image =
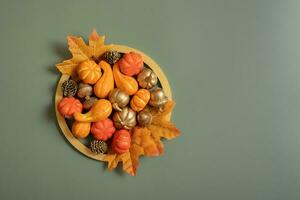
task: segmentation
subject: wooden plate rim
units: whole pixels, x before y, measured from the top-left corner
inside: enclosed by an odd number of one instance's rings
[[[62,87],[61,86],[63,82],[69,79],[69,75],[63,74],[58,82],[55,97],[55,106],[56,116],[59,126],[60,127],[63,134],[66,138],[72,145],[73,147],[83,154],[88,157],[96,160],[103,161],[105,154],[96,154],[91,151],[88,147],[81,143],[81,141],[76,138],[72,133],[68,126],[64,117],[62,117],[58,111],[57,106],[59,102],[63,97],[62,91]],[[127,46],[121,45],[113,45],[112,50],[115,50],[122,53],[126,53],[132,51],[138,52],[142,55],[144,62],[145,63],[156,73],[161,84],[163,89],[170,100],[172,99],[172,94],[170,86],[168,81],[163,71],[159,65],[152,59],[149,56],[142,52],[136,49]],[[171,113],[168,117],[170,119],[171,117]]]

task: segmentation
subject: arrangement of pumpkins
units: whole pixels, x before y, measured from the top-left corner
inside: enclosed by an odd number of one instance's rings
[[[146,126],[152,123],[152,114],[144,108],[149,106],[158,108],[162,108],[168,100],[164,92],[158,85],[158,79],[155,73],[151,69],[144,65],[143,58],[139,53],[131,52],[122,54],[116,51],[107,51],[100,60],[91,58],[82,62],[75,69],[78,79],[74,80],[70,78],[62,84],[63,97],[58,104],[57,108],[60,114],[65,117],[73,120],[71,126],[72,134],[78,138],[86,138],[91,134],[93,138],[90,144],[91,151],[95,153],[105,153],[109,150],[119,153],[124,153],[130,148],[131,142],[131,135],[130,130],[136,126]]]

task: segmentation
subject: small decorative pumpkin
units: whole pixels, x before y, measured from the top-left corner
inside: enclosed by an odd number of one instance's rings
[[[144,68],[141,73],[138,74],[137,79],[138,82],[140,87],[147,89],[149,89],[153,87],[157,84],[158,80],[157,76],[152,70],[148,68]]]
[[[98,99],[95,97],[89,97],[91,98],[87,98],[83,103],[83,108],[87,110],[89,110]]]
[[[89,135],[91,126],[91,123],[87,122],[81,122],[75,121],[72,126],[72,132],[75,137],[80,138],[85,138]]]
[[[93,140],[92,142],[91,140],[90,147],[90,148],[92,152],[97,154],[101,153],[103,154],[107,151],[108,147],[106,143],[106,142],[99,140]]]
[[[131,100],[130,105],[133,110],[138,112],[144,109],[148,102],[149,102],[150,98],[150,92],[148,90],[144,89],[139,89],[141,90],[138,90]]]
[[[94,91],[95,95],[99,98],[106,98],[108,95],[110,91],[114,89],[114,80],[112,71],[111,67],[108,63],[104,61],[100,61],[99,65],[102,70],[104,71],[102,76],[97,82],[94,87]]]
[[[128,151],[131,145],[131,138],[130,134],[127,130],[121,129],[123,130],[116,131],[113,138],[112,144],[112,148],[115,152],[120,153],[124,153]]]
[[[138,84],[134,77],[127,76],[125,75],[120,72],[118,64],[116,63],[113,67],[113,74],[114,78],[117,88],[118,88],[123,91],[127,93],[128,95],[132,95],[136,93],[138,89]]]
[[[161,88],[156,88],[156,89],[152,91],[150,95],[150,99],[149,104],[154,107],[162,107],[166,102],[167,104],[168,99],[165,94]]]
[[[91,108],[87,113],[83,114],[80,112],[75,112],[74,115],[73,115],[76,121],[85,122],[95,122],[108,118],[112,111],[112,107],[111,104],[108,100],[104,99],[99,99],[101,100],[96,101]]]
[[[115,127],[118,129],[123,129],[121,128],[129,129],[133,128],[136,124],[136,115],[135,111],[127,107],[126,107],[121,110],[123,111],[118,111],[113,115],[113,119]]]
[[[107,139],[111,137],[116,130],[113,124],[112,120],[108,119],[104,119],[93,123],[91,128],[91,132],[95,139],[100,140],[106,141]]]
[[[78,93],[77,91],[77,93],[78,97],[83,98],[88,97],[92,95],[93,90],[92,86],[91,86],[88,84],[83,83],[79,83]]]
[[[95,61],[91,60],[87,60],[83,62],[78,66],[77,71],[79,77],[82,82],[89,84],[95,84],[101,76],[101,71],[99,67],[96,63]]]
[[[81,102],[73,97],[65,97],[59,102],[58,106],[58,110],[62,116],[69,117],[70,117],[76,112],[81,112],[82,110],[82,106]]]
[[[149,112],[145,110],[142,111],[137,114],[137,120],[139,125],[142,126],[146,126],[151,124],[152,120],[152,114]]]
[[[109,97],[110,102],[112,103],[112,107],[116,110],[121,111],[122,109],[123,108],[128,104],[130,99],[128,95],[124,92],[117,88],[114,89],[114,90],[110,92]]]
[[[122,58],[118,61],[118,63],[120,67],[120,71],[124,74],[129,76],[133,76],[139,73],[143,68],[143,61],[142,57],[139,53],[133,52],[128,52],[130,53],[125,53]]]

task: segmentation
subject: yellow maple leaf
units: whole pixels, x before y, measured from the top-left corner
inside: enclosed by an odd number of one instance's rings
[[[106,36],[99,36],[95,29],[93,30],[89,38],[89,47],[90,55],[97,58],[101,56],[111,47],[110,45],[106,46],[104,45],[105,37]]]
[[[92,59],[97,59],[101,56],[113,46],[111,45],[106,45],[104,44],[105,36],[99,36],[95,29],[93,30],[89,38],[89,45],[87,45],[83,39],[84,38],[73,36],[68,36],[67,39],[69,47],[69,49],[72,55],[72,59],[66,60],[56,65],[56,66],[61,73],[73,76],[75,76],[75,70],[78,65],[82,62],[89,59],[94,58]]]
[[[76,67],[77,67],[78,64],[76,63],[71,59],[67,60],[66,60],[61,63],[56,64],[57,69],[63,74],[66,74],[71,75]]]

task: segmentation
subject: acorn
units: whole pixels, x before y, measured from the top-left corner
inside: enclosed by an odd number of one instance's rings
[[[93,104],[99,99],[95,97],[91,97],[89,98],[88,98],[84,101],[83,106],[83,108],[88,110],[89,109],[93,106]]]
[[[152,120],[152,114],[148,111],[144,110],[142,111],[137,114],[137,120],[139,125],[142,126],[146,126],[151,124]]]
[[[91,140],[90,147],[91,151],[97,154],[101,153],[102,154],[106,153],[106,152],[108,148],[107,144],[105,144],[107,143],[101,140],[93,140],[92,142]]]
[[[119,52],[115,51],[109,51],[105,53],[104,57],[107,62],[112,65],[116,63],[121,57],[121,54]]]
[[[74,80],[70,79],[62,83],[62,86],[63,96],[75,96],[76,93],[78,88],[77,84]]]
[[[78,93],[77,91],[77,93],[78,97],[83,98],[91,96],[93,92],[93,89],[91,85],[83,83],[79,83]]]
[[[153,90],[150,95],[150,99],[149,104],[154,107],[158,107],[159,108],[163,106],[167,103],[168,99],[164,92],[161,88],[157,88]]]

